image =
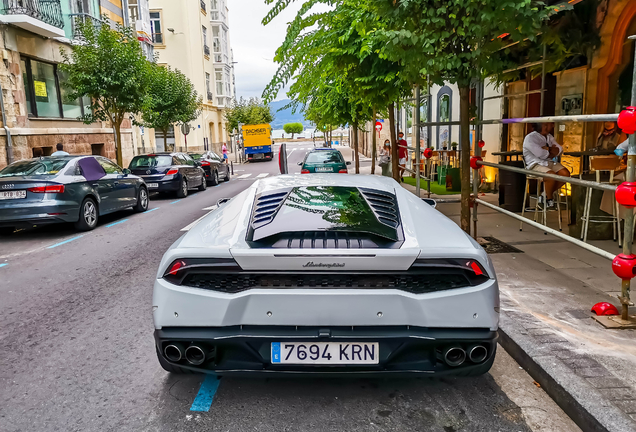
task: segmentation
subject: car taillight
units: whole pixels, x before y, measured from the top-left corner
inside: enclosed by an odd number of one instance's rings
[[[201,166],[210,166],[210,162],[206,161],[202,161],[201,164]]]
[[[178,271],[181,267],[185,266],[187,264],[183,261],[179,260],[176,260],[172,265],[168,273],[169,274],[175,276],[177,275]]]
[[[164,175],[174,175],[178,173],[178,169],[171,169]]]
[[[27,190],[33,193],[64,193],[65,189],[65,185],[46,185],[48,186],[43,186],[30,188]]]
[[[339,173],[348,173],[348,170],[346,169],[341,169],[340,168]]]
[[[162,277],[171,283],[180,285],[183,280],[191,272],[198,274],[215,274],[219,273],[221,274],[229,272],[234,273],[242,270],[233,259],[221,258],[212,258],[208,259],[196,258],[193,259],[187,258],[185,259],[176,259],[168,266]]]
[[[311,172],[307,169],[302,169],[301,172],[301,174],[306,174]]]
[[[473,261],[470,264],[471,269],[472,269],[477,276],[485,274],[481,267],[477,262]]]

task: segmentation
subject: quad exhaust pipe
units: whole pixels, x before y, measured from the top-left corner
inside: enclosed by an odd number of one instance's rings
[[[448,366],[455,367],[459,366],[465,362],[466,358],[466,352],[461,346],[457,345],[453,345],[447,347],[442,350],[441,354],[441,358]]]
[[[167,359],[172,362],[178,362],[183,359],[185,355],[185,351],[183,345],[179,343],[171,343],[164,348],[164,354]]]
[[[216,353],[215,347],[210,348],[203,345],[196,344],[192,344],[186,348],[185,353],[185,359],[190,363],[194,365],[200,365],[214,358]]]
[[[488,350],[484,346],[480,345],[473,345],[467,348],[467,353],[468,357],[471,362],[476,363],[480,363],[487,359],[488,354]]]

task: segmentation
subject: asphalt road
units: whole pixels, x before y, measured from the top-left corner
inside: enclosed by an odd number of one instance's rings
[[[122,212],[104,217],[94,231],[79,234],[70,226],[51,226],[20,231],[0,240],[0,431],[378,431],[576,431],[569,420],[501,348],[492,372],[479,378],[411,379],[300,379],[208,378],[198,375],[169,375],[159,365],[155,355],[151,309],[152,284],[163,252],[194,222],[206,214],[219,198],[231,197],[250,186],[257,178],[277,174],[278,164],[277,161],[238,165],[231,181],[201,192],[193,192],[185,199],[154,197],[147,213]],[[298,163],[312,144],[308,142],[290,145],[289,171],[299,173]],[[214,396],[211,405],[201,398]]]

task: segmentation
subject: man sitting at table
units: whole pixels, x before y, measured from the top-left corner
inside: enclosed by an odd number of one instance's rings
[[[545,173],[555,174],[566,177],[570,177],[570,172],[556,160],[560,156],[563,150],[553,137],[554,123],[536,123],[532,125],[535,130],[526,136],[523,143],[523,154],[527,169]],[[553,194],[565,183],[544,177],[545,187],[545,192],[539,199],[541,205],[547,202],[547,207],[554,207]]]

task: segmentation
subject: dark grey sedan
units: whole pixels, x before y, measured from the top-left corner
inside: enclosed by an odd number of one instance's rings
[[[106,158],[99,156],[61,156],[36,158],[13,163],[0,171],[0,234],[10,234],[18,227],[56,223],[73,222],[78,230],[90,230],[96,227],[99,217],[128,207],[140,212],[146,211],[148,207],[148,190],[144,181]]]

